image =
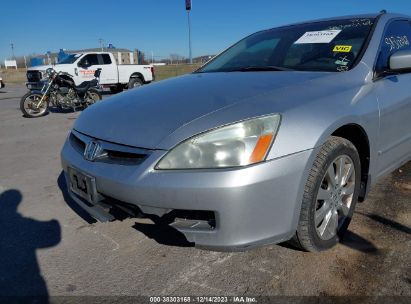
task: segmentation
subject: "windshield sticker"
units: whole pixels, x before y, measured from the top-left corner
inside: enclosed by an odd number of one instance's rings
[[[333,30],[341,30],[349,28],[364,26],[369,26],[373,25],[373,21],[370,19],[353,19],[352,18],[351,23],[347,24],[332,26],[328,29]]]
[[[339,65],[336,68],[337,71],[341,72],[348,71],[349,69],[348,64],[349,66],[350,61],[347,57],[349,56],[340,56],[335,62],[336,65]]]
[[[333,52],[345,52],[349,53],[351,51],[352,47],[353,46],[343,45],[337,45],[333,48]]]
[[[404,35],[405,36],[399,36],[393,37],[395,36],[387,37],[385,39],[385,43],[390,46],[390,51],[394,50],[398,50],[405,47],[410,45],[408,38]]]
[[[348,69],[348,66],[338,66],[337,69],[337,71],[342,72],[348,71],[349,67]]]
[[[350,61],[347,57],[348,56],[341,56],[341,58],[340,56],[336,62],[335,60],[335,64],[343,66],[347,66],[348,65]]]
[[[296,41],[295,40],[294,44],[304,44],[325,43],[329,43],[342,31],[340,30],[326,30],[324,31],[317,31],[307,32]]]

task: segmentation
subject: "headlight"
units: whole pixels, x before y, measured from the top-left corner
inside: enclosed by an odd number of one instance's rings
[[[46,82],[47,80],[48,82],[49,75],[45,72],[40,72],[41,78],[40,76],[40,81]]]
[[[234,167],[249,165],[264,161],[276,136],[279,126],[281,118],[280,114],[276,114],[247,120],[215,129],[193,137],[181,143],[168,152],[157,164],[156,169],[196,169]]]
[[[45,73],[47,76],[51,76],[54,72],[53,68],[47,68],[45,72]]]

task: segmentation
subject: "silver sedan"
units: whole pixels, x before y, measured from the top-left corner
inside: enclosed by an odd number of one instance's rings
[[[308,251],[319,251],[332,247],[341,239],[351,220],[356,203],[364,201],[370,188],[381,176],[392,171],[411,159],[411,28],[409,16],[382,13],[378,14],[342,17],[290,25],[258,32],[247,37],[223,52],[194,73],[157,83],[114,96],[87,109],[77,120],[61,152],[62,163],[71,197],[95,218],[102,221],[113,220],[112,209],[119,208],[133,214],[137,211],[165,221],[197,246],[219,250],[231,250],[291,240],[294,244]]]

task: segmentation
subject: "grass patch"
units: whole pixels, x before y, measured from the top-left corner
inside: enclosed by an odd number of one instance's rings
[[[159,66],[155,66],[155,73],[156,81],[158,81],[190,73],[199,68],[202,65],[196,64],[190,65],[186,64],[182,64],[180,65],[173,65]]]
[[[16,83],[21,84],[26,82],[26,69],[24,68],[13,69],[9,68],[11,69],[0,69],[0,77],[4,78],[3,79],[3,81],[7,86],[7,83]]]

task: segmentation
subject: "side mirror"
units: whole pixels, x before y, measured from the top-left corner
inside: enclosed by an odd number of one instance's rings
[[[390,56],[389,61],[389,66],[390,70],[394,71],[411,70],[411,50],[402,50],[396,52]]]

